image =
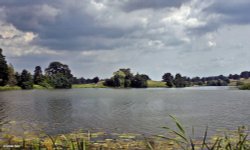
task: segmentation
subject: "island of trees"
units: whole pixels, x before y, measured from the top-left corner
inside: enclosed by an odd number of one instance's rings
[[[0,47],[0,87],[8,86],[9,87],[13,87],[17,86],[23,89],[33,89],[34,85],[37,85],[44,88],[54,88],[58,89],[63,88],[72,88],[72,84],[101,84],[106,87],[123,88],[145,88],[150,86],[149,84],[151,80],[149,76],[145,74],[140,74],[138,73],[134,75],[129,68],[124,68],[114,72],[111,78],[101,80],[99,77],[95,77],[92,79],[78,78],[73,76],[70,69],[67,65],[60,62],[55,61],[50,63],[43,73],[43,69],[39,66],[34,67],[34,73],[32,74],[28,71],[24,69],[21,73],[15,72],[14,68],[11,64],[7,64],[5,57],[2,53],[2,49]],[[183,76],[179,73],[173,75],[170,73],[165,73],[162,77],[161,83],[163,83],[164,87],[177,87],[177,88],[193,86],[226,86],[232,82],[236,82],[236,85],[240,85],[242,89],[250,89],[250,85],[242,83],[242,79],[250,79],[250,71],[245,71],[239,74],[231,74],[227,76],[221,75],[217,76],[203,77],[191,77]]]

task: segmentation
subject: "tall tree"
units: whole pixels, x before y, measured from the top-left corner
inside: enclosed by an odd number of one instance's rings
[[[60,62],[53,62],[51,63],[50,63],[49,67],[45,69],[46,75],[49,76],[54,75],[58,73],[60,73],[67,77],[68,79],[73,78],[73,74],[72,76],[71,71],[68,66],[69,65],[63,64]]]
[[[27,70],[23,70],[20,77],[20,83],[21,81],[20,86],[22,89],[32,89],[33,87],[33,81],[31,73],[30,74]]]
[[[173,87],[174,85],[174,78],[171,73],[165,73],[162,77],[163,81],[167,83],[165,84],[169,87]]]
[[[131,81],[131,87],[138,88],[145,88],[149,85],[147,85],[147,80],[144,75],[136,74]]]
[[[2,49],[0,47],[0,86],[5,86],[7,84],[8,80],[8,67],[7,63],[5,59],[5,57],[2,53]]]
[[[185,87],[186,85],[185,79],[180,75],[182,74],[177,73],[179,74],[176,74],[174,81],[174,85],[177,87]]]
[[[33,76],[34,80],[34,84],[41,84],[43,82],[44,78],[43,73],[42,75],[42,70],[40,66],[36,66],[34,72],[34,78]]]
[[[52,62],[45,70],[46,75],[50,81],[51,86],[55,87],[56,88],[71,88],[72,86],[73,74],[72,76],[71,71],[68,66],[68,65],[63,64],[59,62]]]
[[[9,64],[8,67],[8,85],[13,86],[17,85],[17,80],[15,74],[14,68],[12,64]]]
[[[99,77],[94,77],[92,80],[93,83],[97,84],[99,81],[100,80]]]

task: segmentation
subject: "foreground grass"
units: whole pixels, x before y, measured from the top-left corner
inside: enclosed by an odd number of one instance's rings
[[[186,130],[180,122],[174,117],[170,116],[177,127],[174,130],[169,127],[161,127],[166,130],[166,135],[156,135],[146,139],[143,135],[130,133],[126,134],[116,134],[118,133],[107,134],[103,132],[98,132],[92,133],[89,131],[85,132],[79,131],[74,133],[66,134],[55,135],[53,136],[39,130],[39,133],[35,133],[25,131],[22,135],[16,136],[9,134],[6,129],[2,129],[0,133],[0,148],[4,150],[10,149],[7,146],[16,146],[16,149],[25,150],[57,150],[61,149],[66,150],[130,150],[250,150],[250,141],[248,137],[248,130],[244,127],[239,127],[238,130],[229,131],[218,134],[208,137],[208,126],[204,132],[204,136],[197,139],[192,136],[188,135]],[[194,129],[192,129],[192,134],[194,134]]]
[[[157,88],[157,87],[161,88],[166,87],[166,83],[161,81],[157,81],[149,80],[147,82],[149,88]]]

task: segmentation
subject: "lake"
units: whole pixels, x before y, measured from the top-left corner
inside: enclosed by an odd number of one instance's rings
[[[250,91],[242,91],[226,87],[190,87],[192,88],[174,89],[161,88],[147,89],[81,89],[59,90],[34,90],[4,91],[0,92],[0,118],[4,121],[15,121],[19,128],[23,124],[27,124],[36,128],[40,128],[51,134],[66,133],[80,129],[89,130],[101,130],[107,132],[128,132],[139,133],[148,135],[164,133],[160,127],[167,125],[174,126],[167,114],[175,115],[189,130],[193,126],[199,130],[204,131],[206,126],[210,127],[212,131],[222,128],[235,129],[240,125],[250,125]]]

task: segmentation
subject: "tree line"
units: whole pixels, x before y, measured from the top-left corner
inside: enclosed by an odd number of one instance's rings
[[[197,85],[200,86],[227,86],[230,82],[230,80],[238,80],[237,84],[241,84],[240,79],[246,79],[250,78],[250,71],[243,71],[245,72],[241,72],[238,76],[238,74],[231,74],[227,76],[221,75],[217,76],[203,77],[194,77],[192,78],[184,76],[178,73],[174,76],[170,73],[165,73],[162,77],[163,80],[161,80],[167,83],[165,84],[169,87],[185,87]]]
[[[148,87],[148,80],[151,80],[149,76],[145,74],[140,74],[138,73],[134,75],[129,68],[123,68],[113,73],[113,77],[103,80],[99,79],[99,77],[95,77],[92,79],[78,78],[73,76],[70,69],[67,65],[60,62],[51,62],[47,68],[43,72],[41,66],[36,66],[32,75],[29,71],[24,69],[21,73],[15,72],[14,67],[10,64],[8,65],[4,55],[2,54],[2,50],[0,47],[0,86],[6,86],[4,85],[13,86],[18,86],[24,89],[32,89],[34,84],[39,85],[46,88],[71,88],[73,84],[88,84],[92,83],[95,84],[101,81],[104,85],[109,87],[124,88],[130,88],[128,87],[137,88],[144,88]],[[250,78],[250,71],[245,71],[238,74],[231,74],[227,76],[221,75],[217,76],[203,77],[195,77],[191,78],[186,76],[183,76],[179,73],[173,75],[170,73],[165,73],[162,77],[162,81],[166,83],[166,87],[185,87],[197,85],[202,86],[227,86],[230,82],[230,80],[239,80],[242,78],[246,79]]]
[[[60,63],[62,62],[51,62],[47,68],[45,69],[44,74],[41,67],[40,66],[36,66],[34,70],[34,73],[32,74],[28,71],[25,68],[20,74],[19,72],[15,72],[14,67],[10,64],[8,65],[4,55],[2,54],[2,50],[0,47],[0,86],[6,86],[4,85],[13,86],[18,86],[22,88],[23,89],[32,89],[34,84],[39,85],[46,88],[71,88],[73,83],[74,84],[96,83],[100,81],[99,80],[98,76],[92,79],[77,78],[72,75],[70,68],[65,64]]]

